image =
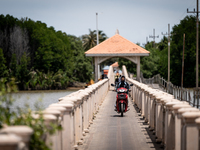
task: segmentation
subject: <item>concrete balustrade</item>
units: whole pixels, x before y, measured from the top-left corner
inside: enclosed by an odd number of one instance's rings
[[[0,149],[6,149],[6,148],[10,149],[15,148],[16,150],[18,146],[19,149],[25,148],[23,149],[27,149],[29,148],[29,144],[30,138],[33,133],[33,129],[27,126],[22,126],[16,125],[18,126],[9,126],[4,128],[0,130]]]
[[[181,149],[186,150],[198,150],[199,144],[199,133],[198,126],[195,121],[195,119],[199,118],[200,116],[200,111],[196,112],[186,112],[182,114],[182,131],[181,138],[182,136],[181,143]]]
[[[176,100],[172,101],[174,102],[170,102],[166,103],[166,111],[165,115],[166,115],[165,121],[166,119],[165,126],[165,143],[166,147],[164,147],[168,150],[175,149],[175,117],[173,113],[173,106],[178,104],[178,105],[186,103],[184,104],[186,105],[190,105],[187,103]],[[168,132],[169,131],[171,132]]]
[[[200,149],[199,145],[200,121],[200,113],[199,109],[191,107],[187,102],[180,101],[174,98],[174,96],[161,91],[157,89],[154,89],[144,84],[129,78],[125,66],[122,69],[128,83],[133,85],[129,94],[142,116],[149,125],[149,129],[155,133],[156,141],[162,144],[166,150],[172,150],[170,149],[181,150]],[[89,131],[90,127],[93,123],[96,113],[98,113],[100,107],[110,87],[110,85],[115,80],[111,80],[113,70],[111,66],[108,75],[109,79],[105,79],[87,87],[87,88],[76,91],[64,97],[59,98],[57,103],[52,104],[42,112],[47,126],[53,122],[57,122],[62,126],[63,130],[58,132],[54,135],[47,135],[46,143],[48,144],[52,143],[51,149],[61,150],[78,149],[79,145],[83,144],[84,137]],[[24,146],[27,144],[19,134],[10,132],[3,135],[0,130],[0,139],[3,137],[12,139],[11,141],[4,144],[0,141],[0,149],[4,146],[10,147],[12,150],[15,148],[19,148],[20,143],[25,143]]]
[[[183,150],[200,149],[199,145],[200,121],[200,114],[199,109],[194,108],[186,102],[180,101],[174,98],[174,96],[158,90],[152,88],[142,83],[140,83],[129,78],[125,66],[123,66],[123,74],[125,75],[126,79],[129,84],[133,83],[132,91],[130,95],[136,105],[139,109],[146,122],[149,124],[150,129],[155,133],[156,137],[156,141],[161,143],[165,148],[167,150],[175,149],[176,150]]]
[[[26,147],[23,146],[25,145],[21,146],[20,147],[22,140],[19,136],[18,136],[14,134],[0,134],[0,149],[3,150],[21,150]]]
[[[107,93],[109,86],[109,79],[105,79],[103,80],[98,82],[92,85],[88,86],[88,88],[76,91],[64,97],[59,98],[57,103],[52,104],[42,112],[45,115],[50,115],[55,116],[56,120],[59,120],[63,130],[57,133],[53,136],[52,137],[48,137],[52,143],[52,149],[58,149],[65,150],[74,149],[78,149],[78,145],[79,145],[83,144],[83,140],[85,135],[89,132],[89,127],[93,124],[93,120],[101,105]]]
[[[78,145],[83,143],[83,138],[89,131],[90,126],[93,124],[93,120],[101,105],[107,93],[110,88],[110,83],[113,83],[114,80],[113,75],[113,69],[114,68],[110,67],[108,75],[108,79],[104,79],[94,84],[89,86],[85,89],[79,90],[68,95],[63,97],[59,98],[57,103],[52,104],[42,112],[45,124],[48,128],[51,123],[58,123],[58,125],[62,126],[63,130],[62,131],[58,131],[53,135],[45,135],[46,139],[44,139],[47,144],[51,149],[56,150],[63,150],[78,149]],[[27,130],[19,130],[13,135],[9,133],[3,134],[5,132],[9,129],[2,129],[0,136],[0,148],[9,148],[12,150],[17,148],[20,150],[21,143],[24,143],[24,146],[28,147],[28,142],[31,138],[23,138],[24,134],[23,133]],[[37,112],[32,114],[34,118],[38,118],[39,116]],[[5,141],[9,139],[10,137],[10,141]]]
[[[193,107],[189,105],[178,104],[173,106],[175,118],[175,150],[181,150],[181,134],[182,130],[181,132],[182,124],[181,115],[185,112],[190,112],[194,111],[195,112],[200,111],[196,108],[193,108]]]
[[[198,119],[195,119],[195,123],[197,124],[198,131],[200,134],[200,118],[196,118]],[[200,142],[198,145],[198,149],[200,149]],[[200,140],[200,139],[199,138],[199,140]]]

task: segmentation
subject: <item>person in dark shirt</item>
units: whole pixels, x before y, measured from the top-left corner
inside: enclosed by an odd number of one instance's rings
[[[130,86],[125,80],[125,76],[121,76],[121,81],[117,84],[115,85],[116,87],[115,91],[117,91],[117,89],[121,87],[126,88],[129,92],[130,90]],[[114,106],[115,108],[115,112],[117,110],[116,107],[117,99],[116,102]]]
[[[116,86],[116,91],[117,89],[118,88],[123,87],[129,90],[130,89],[130,85],[125,81],[125,76],[123,76],[122,75],[121,80]]]
[[[118,75],[115,80],[115,85],[117,85],[119,81]]]

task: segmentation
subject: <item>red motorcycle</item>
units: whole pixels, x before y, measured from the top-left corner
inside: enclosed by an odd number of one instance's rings
[[[117,88],[116,93],[117,91],[116,102],[116,107],[115,111],[118,113],[121,113],[121,117],[123,117],[123,113],[127,112],[128,110],[129,112],[128,105],[128,89],[121,87],[119,88]],[[111,86],[116,86],[113,84],[111,84]],[[131,83],[130,86],[133,86]]]

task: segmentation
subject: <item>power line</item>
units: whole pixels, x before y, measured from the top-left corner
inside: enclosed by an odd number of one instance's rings
[[[149,35],[149,38],[153,38],[153,43],[155,49],[155,38],[159,38],[159,34],[158,36],[155,36],[155,29],[153,29],[153,36],[151,35]]]
[[[168,24],[168,33],[164,34],[163,33],[163,32],[160,34],[164,35],[168,35],[168,82],[170,82],[170,36],[174,34],[171,34],[170,31],[170,24]]]

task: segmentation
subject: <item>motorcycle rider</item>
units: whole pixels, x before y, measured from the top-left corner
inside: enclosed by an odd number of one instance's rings
[[[127,89],[129,92],[130,90],[130,86],[125,80],[125,76],[121,76],[121,80],[116,86],[116,90],[121,87],[123,87]]]
[[[130,86],[125,80],[125,76],[121,76],[121,81],[116,85],[114,86],[116,86],[115,91],[117,91],[117,89],[121,87],[126,88],[129,92],[130,90]],[[117,101],[116,99],[115,109],[116,111],[116,107]]]

